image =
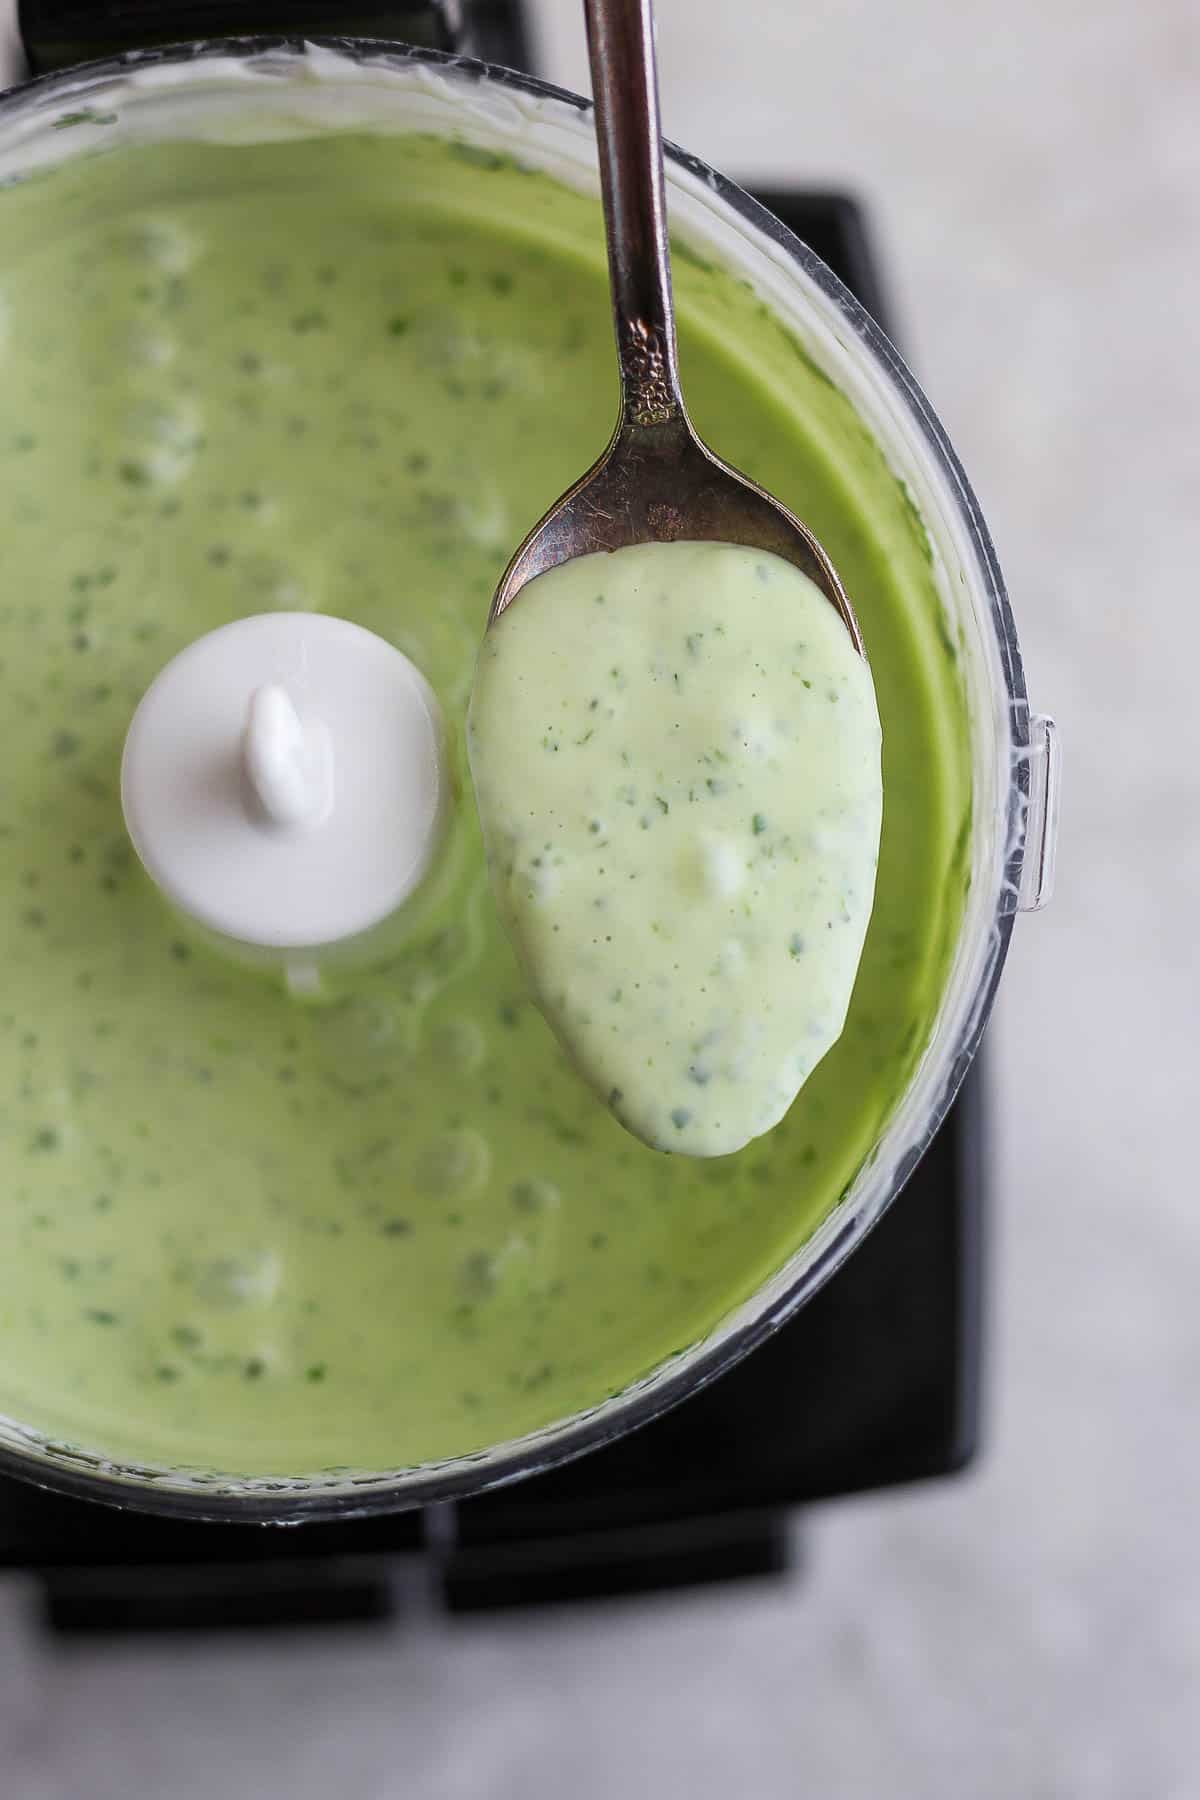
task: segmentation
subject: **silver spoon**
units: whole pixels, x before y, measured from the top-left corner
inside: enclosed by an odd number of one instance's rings
[[[620,413],[612,440],[598,461],[560,497],[519,546],[494,593],[488,624],[494,622],[532,578],[576,556],[654,541],[705,540],[749,546],[781,556],[813,580],[838,611],[861,655],[862,639],[850,601],[826,552],[806,525],[769,493],[723,461],[701,441],[688,416],[680,388],[671,280],[655,55],[652,0],[584,0],[621,387]]]

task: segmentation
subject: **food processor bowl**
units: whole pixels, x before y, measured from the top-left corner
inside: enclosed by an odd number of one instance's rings
[[[517,1439],[432,1465],[252,1478],[202,1469],[117,1463],[0,1417],[0,1470],[69,1494],[184,1517],[270,1522],[353,1517],[453,1498],[523,1477],[584,1453],[649,1420],[729,1368],[804,1305],[858,1245],[898,1194],[940,1124],[977,1049],[993,1003],[1017,912],[1042,905],[1051,884],[1057,761],[1052,723],[1030,712],[1014,622],[985,520],[953,448],[918,385],[889,341],[824,264],[743,190],[693,156],[669,146],[666,173],[673,228],[683,243],[744,281],[852,406],[881,449],[923,528],[964,695],[971,765],[968,892],[933,1031],[873,1149],[829,1217],[774,1275],[705,1336],[603,1403]],[[182,135],[232,142],[340,131],[427,132],[543,170],[557,180],[596,196],[598,180],[589,103],[576,96],[513,72],[438,52],[365,41],[256,39],[180,45],[71,69],[0,95],[0,184],[85,154]]]

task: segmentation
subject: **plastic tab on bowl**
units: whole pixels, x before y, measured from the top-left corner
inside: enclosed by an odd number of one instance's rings
[[[1048,904],[1053,892],[1055,871],[1060,798],[1061,754],[1059,739],[1053,718],[1033,713],[1030,717],[1029,786],[1022,869],[1017,898],[1018,911],[1036,912]]]

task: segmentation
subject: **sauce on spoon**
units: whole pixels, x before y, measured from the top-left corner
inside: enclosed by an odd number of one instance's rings
[[[790,562],[746,546],[676,541],[575,558],[539,576],[492,626],[482,646],[468,722],[472,768],[496,901],[540,1008],[582,1075],[628,1129],[655,1148],[704,1157],[728,1154],[775,1125],[843,1029],[872,908],[882,812],[879,720],[870,670],[825,595]]]

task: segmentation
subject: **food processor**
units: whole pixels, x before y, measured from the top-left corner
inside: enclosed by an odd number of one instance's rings
[[[759,203],[695,158],[672,149],[667,171],[673,220],[686,243],[745,281],[852,403],[903,484],[928,537],[949,639],[956,645],[969,722],[973,801],[969,830],[970,882],[963,919],[932,1035],[877,1143],[834,1211],[787,1263],[705,1337],[602,1404],[476,1454],[414,1467],[257,1478],[117,1462],[39,1437],[16,1421],[0,1421],[0,1468],[63,1493],[188,1518],[250,1523],[352,1518],[457,1499],[598,1449],[702,1388],[767,1339],[806,1305],[885,1213],[928,1148],[976,1052],[993,1000],[1017,912],[1042,905],[1051,883],[1057,764],[1053,727],[1029,708],[1013,620],[985,522],[946,435],[891,343],[830,270]],[[119,26],[136,38],[105,37],[117,57],[39,77],[0,99],[0,179],[121,143],[151,146],[165,133],[194,128],[231,136],[269,120],[315,133],[366,121],[376,130],[433,132],[494,155],[517,156],[571,186],[595,192],[594,151],[586,102],[517,73],[474,60],[450,48],[457,20],[450,8],[413,7],[409,45],[343,37],[211,38],[239,21],[211,8],[152,9],[119,9]],[[54,64],[101,46],[83,34],[92,9],[31,5],[21,15],[27,44]],[[280,28],[317,31],[319,9],[291,6]],[[193,28],[210,34],[204,42],[175,42]],[[486,49],[487,12],[476,24]],[[275,24],[255,8],[254,26]]]

